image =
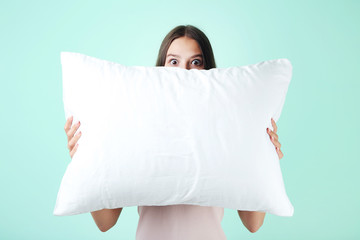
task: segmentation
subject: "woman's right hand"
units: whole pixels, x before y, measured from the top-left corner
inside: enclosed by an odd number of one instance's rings
[[[65,124],[64,129],[68,139],[68,143],[67,147],[69,150],[69,151],[71,158],[72,158],[76,151],[78,147],[77,141],[81,136],[81,131],[79,131],[74,137],[74,133],[76,132],[80,125],[80,121],[79,120],[76,124],[72,125],[73,117],[74,116],[72,116],[68,118]]]
[[[98,227],[102,232],[106,232],[107,231],[115,225],[119,217],[122,210],[122,208],[117,208],[115,209],[104,209],[91,212],[91,214],[95,222]],[[75,123],[77,124],[72,125],[73,119],[73,115],[66,120],[66,122],[64,128],[66,134],[68,139],[68,150],[69,148],[71,158],[72,158],[76,151],[78,146],[77,142],[81,135],[81,131],[79,131],[74,137],[74,134],[78,129],[80,125],[80,122]]]

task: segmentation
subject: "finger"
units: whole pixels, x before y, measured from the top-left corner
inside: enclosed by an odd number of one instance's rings
[[[277,131],[277,126],[273,118],[271,118],[272,125],[274,129],[273,132],[276,133]]]
[[[81,136],[81,135],[82,134],[80,130],[68,143],[68,149],[71,151]]]
[[[279,149],[281,148],[276,148],[277,153],[279,157],[279,160],[284,156],[281,150]]]
[[[73,125],[69,131],[67,132],[68,142],[72,139],[75,133],[78,129],[80,126],[80,121],[77,122],[77,123]]]
[[[78,145],[77,143],[76,145],[70,152],[70,153],[71,159],[77,150],[78,146]]]
[[[267,128],[267,134],[268,132],[270,139],[272,137],[276,139],[277,141],[278,139],[278,135],[270,130],[270,129]]]
[[[274,137],[272,138],[278,141],[278,137],[279,138],[277,134],[273,132],[271,132],[270,135],[272,137]]]
[[[270,132],[272,133],[269,133],[271,141],[272,141],[275,146],[276,147],[282,148],[281,147],[281,145],[279,141],[278,140],[278,135],[276,133]]]
[[[67,133],[69,131],[72,124],[73,118],[73,116],[70,116],[66,121],[64,128],[65,132]]]
[[[275,147],[281,148],[281,145],[279,141],[272,139],[271,140]]]

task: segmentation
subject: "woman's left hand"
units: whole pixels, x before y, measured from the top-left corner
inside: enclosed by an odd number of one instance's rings
[[[276,134],[277,130],[277,127],[275,122],[271,117],[271,121],[274,131],[272,131],[268,128],[266,129],[268,134],[276,149],[277,153],[279,157],[279,161],[283,156],[283,154],[280,149],[281,147],[281,145],[278,140],[278,135]]]

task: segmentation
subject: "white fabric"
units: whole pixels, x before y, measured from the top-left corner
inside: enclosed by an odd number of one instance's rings
[[[273,130],[271,123],[271,116],[277,121],[281,113],[292,74],[292,66],[289,60],[284,58],[265,61],[253,65],[205,70],[190,70],[168,67],[127,66],[77,53],[61,52],[63,80],[63,99],[66,117],[74,116],[73,124],[80,120],[81,125],[78,131],[82,132],[78,149],[68,166],[62,179],[53,215],[71,215],[91,212],[105,208],[152,205],[157,206],[180,204],[190,204],[204,206],[214,206],[240,210],[261,211],[280,216],[292,216],[294,210],[286,193],[279,161],[275,148],[266,131],[267,126]]]

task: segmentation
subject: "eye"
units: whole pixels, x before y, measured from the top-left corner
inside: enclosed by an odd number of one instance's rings
[[[191,62],[194,63],[195,63],[195,65],[199,66],[203,63],[198,59],[195,59]]]
[[[172,59],[168,62],[170,62],[170,64],[175,65],[173,64],[177,64],[177,60],[176,59]]]

